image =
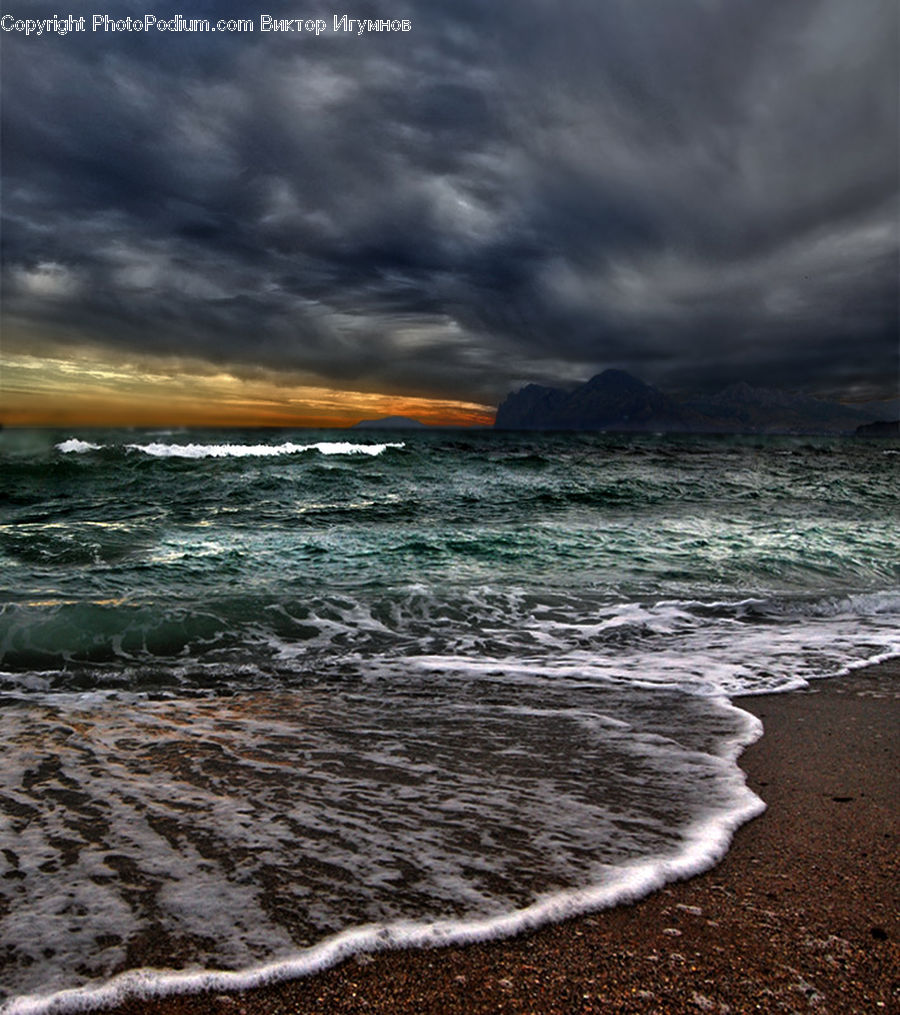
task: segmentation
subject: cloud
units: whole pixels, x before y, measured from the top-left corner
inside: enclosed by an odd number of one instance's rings
[[[576,380],[611,364],[684,391],[700,391],[741,378],[832,393],[852,387],[886,390],[897,373],[897,168],[896,9],[883,0],[807,0],[786,6],[769,0],[567,3],[401,3],[389,15],[413,21],[411,33],[372,35],[77,36],[3,39],[3,269],[5,330],[12,345],[47,340],[201,359],[249,377],[258,369],[290,372],[324,385],[491,403],[520,382]],[[269,13],[294,16],[285,3]]]
[[[80,288],[76,274],[65,266],[57,263],[44,261],[37,264],[32,268],[21,266],[15,266],[10,270],[14,285],[17,290],[41,301],[52,300],[75,296]]]

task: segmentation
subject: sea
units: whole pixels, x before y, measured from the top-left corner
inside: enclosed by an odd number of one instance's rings
[[[121,996],[249,986],[315,970],[357,952],[491,938],[636,898],[718,862],[737,828],[766,807],[746,785],[738,755],[763,732],[758,720],[731,702],[735,696],[794,689],[900,654],[900,442],[846,438],[628,435],[477,430],[6,430],[0,443],[0,1012],[16,1015],[72,1011]]]

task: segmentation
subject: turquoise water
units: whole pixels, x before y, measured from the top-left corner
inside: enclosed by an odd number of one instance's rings
[[[832,439],[619,436],[448,430],[383,434],[351,431],[1,432],[0,437],[0,736],[5,758],[0,784],[0,952],[9,1010],[27,1010],[21,996],[95,985],[131,967],[129,942],[153,940],[155,966],[186,971],[152,989],[176,989],[198,970],[228,969],[250,978],[313,965],[348,928],[370,927],[345,947],[497,933],[636,894],[720,857],[734,827],[763,806],[746,788],[734,757],[760,729],[728,696],[790,687],[900,652],[897,443]]]

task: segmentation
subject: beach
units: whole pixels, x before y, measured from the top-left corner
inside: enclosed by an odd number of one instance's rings
[[[319,432],[136,434],[107,430],[29,435],[0,447],[0,483],[11,505],[0,541],[7,583],[0,618],[1,691],[0,1012],[47,1015],[117,1004],[126,1012],[518,1012],[764,1010],[876,1011],[889,1005],[898,929],[892,921],[896,819],[890,794],[896,768],[894,666],[863,674],[860,667],[898,655],[896,456],[879,445],[849,441],[427,431],[384,442]]]
[[[575,1013],[815,1012],[845,1015],[897,1011],[900,1004],[900,921],[898,917],[898,813],[897,806],[899,662],[895,660],[841,678],[812,682],[808,690],[743,698],[737,703],[762,718],[766,734],[740,758],[751,788],[766,800],[768,811],[739,830],[724,861],[703,875],[666,887],[638,903],[592,914],[507,940],[444,949],[387,952],[359,956],[320,974],[240,994],[186,995],[151,1001],[136,997],[114,1009],[117,1015],[336,1013],[568,1015]]]

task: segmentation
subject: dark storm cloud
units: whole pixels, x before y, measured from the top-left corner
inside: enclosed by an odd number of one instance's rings
[[[192,356],[251,375],[264,368],[352,387],[495,401],[520,381],[573,381],[611,364],[688,393],[741,379],[832,393],[855,390],[891,393],[897,370],[897,73],[895,8],[891,2],[720,0],[574,3],[401,3],[353,15],[412,19],[413,31],[400,35],[220,35],[3,37],[3,280],[6,341],[80,343]],[[235,4],[196,4],[186,17],[246,17]],[[333,9],[306,4],[300,14],[332,20]],[[269,13],[296,18],[298,10],[273,3]],[[110,12],[141,14],[133,4],[109,5]]]

